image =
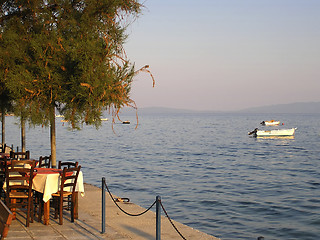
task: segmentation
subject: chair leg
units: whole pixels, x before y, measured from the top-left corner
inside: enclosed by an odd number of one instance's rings
[[[74,194],[72,194],[71,199],[71,222],[74,222],[74,218],[75,210],[74,212],[75,203],[74,205],[75,198]]]
[[[33,223],[34,219],[34,207],[33,202],[30,202],[30,211],[31,219],[31,223]]]
[[[59,206],[59,224],[62,225],[63,225],[63,196],[60,196],[60,197],[59,201],[60,199]]]
[[[30,210],[31,206],[29,205],[31,205],[29,199],[28,202],[27,208],[26,221],[26,227],[29,227],[30,221]]]
[[[38,222],[41,222],[43,214],[44,214],[44,209],[43,194],[37,193],[37,195],[36,199],[37,203],[36,203],[38,206],[38,211],[35,210],[35,214],[38,214]]]

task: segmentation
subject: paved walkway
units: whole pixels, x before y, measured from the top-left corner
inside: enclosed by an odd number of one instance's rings
[[[24,216],[17,214],[17,220],[13,220],[6,239],[35,239],[39,240],[64,239],[72,239],[76,240],[89,239],[98,239],[121,240],[129,239],[146,240],[151,240],[155,239],[155,213],[150,211],[143,215],[138,217],[131,217],[123,214],[115,205],[106,191],[106,233],[101,234],[101,189],[85,183],[85,197],[79,196],[79,219],[72,223],[70,221],[70,214],[65,212],[63,225],[59,225],[57,220],[53,219],[53,215],[50,215],[50,225],[47,226],[37,222],[31,223],[29,228],[25,228],[25,220]],[[182,224],[174,221],[175,225],[186,239],[209,240],[216,240],[218,239]],[[166,217],[162,216],[161,223],[161,240],[167,240],[182,239],[180,235],[176,232]],[[132,203],[119,203],[125,210],[131,213],[141,213],[144,209]],[[153,211],[156,211],[153,206]]]

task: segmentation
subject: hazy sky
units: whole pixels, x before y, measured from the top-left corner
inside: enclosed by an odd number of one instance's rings
[[[205,110],[235,110],[251,107],[298,102],[320,101],[320,0],[162,0],[145,0],[143,14],[128,29],[129,37],[125,46],[128,57],[138,68],[148,64],[156,80],[156,86],[152,89],[152,82],[149,76],[144,73],[137,77],[133,85],[131,96],[136,103],[138,107],[164,107]]]

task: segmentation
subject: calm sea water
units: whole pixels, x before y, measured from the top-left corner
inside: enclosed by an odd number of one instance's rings
[[[207,233],[223,239],[255,239],[259,236],[264,236],[266,240],[273,239],[281,240],[294,239],[320,239],[320,115],[296,115],[220,114],[192,114],[162,115],[140,115],[138,129],[133,125],[114,124],[116,134],[112,132],[111,121],[105,122],[99,130],[86,125],[81,131],[68,131],[67,127],[57,121],[57,160],[78,160],[83,168],[85,181],[100,187],[102,177],[106,178],[108,186],[113,193],[122,197],[128,197],[131,201],[144,207],[149,207],[157,195],[161,196],[163,204],[171,218]],[[286,127],[297,127],[295,139],[258,139],[250,137],[246,134],[257,127],[262,120],[270,120],[271,118],[283,121]],[[50,154],[49,129],[37,127],[27,130],[27,147],[34,158]],[[14,124],[15,118],[7,117],[6,143],[20,145],[19,127]],[[135,116],[128,116],[122,117],[135,123]]]

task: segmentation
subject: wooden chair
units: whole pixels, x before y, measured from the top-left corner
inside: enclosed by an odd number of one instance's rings
[[[69,168],[65,167],[62,174],[61,179],[60,190],[56,193],[52,194],[55,208],[55,218],[57,218],[58,213],[59,215],[59,224],[62,225],[63,223],[63,216],[64,202],[69,202],[68,197],[71,196],[71,222],[74,222],[75,216],[74,217],[75,207],[76,194],[75,190],[79,173],[80,171],[81,166],[76,166],[78,167]],[[69,209],[68,205],[67,207],[66,205],[67,209]]]
[[[11,211],[15,212],[19,208],[20,210],[25,209],[26,211],[26,227],[29,227],[29,223],[33,221],[33,215],[34,217],[33,208],[33,196],[32,185],[34,176],[35,160],[11,160],[11,167],[6,167],[6,204]],[[25,165],[30,165],[30,168],[29,168]]]
[[[0,230],[1,240],[2,240],[7,236],[9,229],[9,227],[11,223],[13,216],[12,212],[10,210],[4,203],[1,199],[0,202]]]
[[[10,151],[10,159],[26,160],[30,159],[30,151],[22,152],[18,152]]]
[[[40,156],[39,158],[39,162],[38,167],[41,168],[45,167],[46,168],[51,168],[51,155],[49,156]]]
[[[58,169],[63,169],[65,167],[69,168],[74,167],[78,167],[78,162],[72,162],[68,161],[64,162],[60,161],[58,163]],[[70,210],[71,208],[71,195],[69,195],[67,200],[64,200],[64,202],[68,202],[68,204],[66,208],[68,209],[66,210]]]
[[[73,168],[78,167],[78,162],[65,162],[59,161],[58,164],[58,169],[63,169],[64,167],[71,168],[71,167]]]

